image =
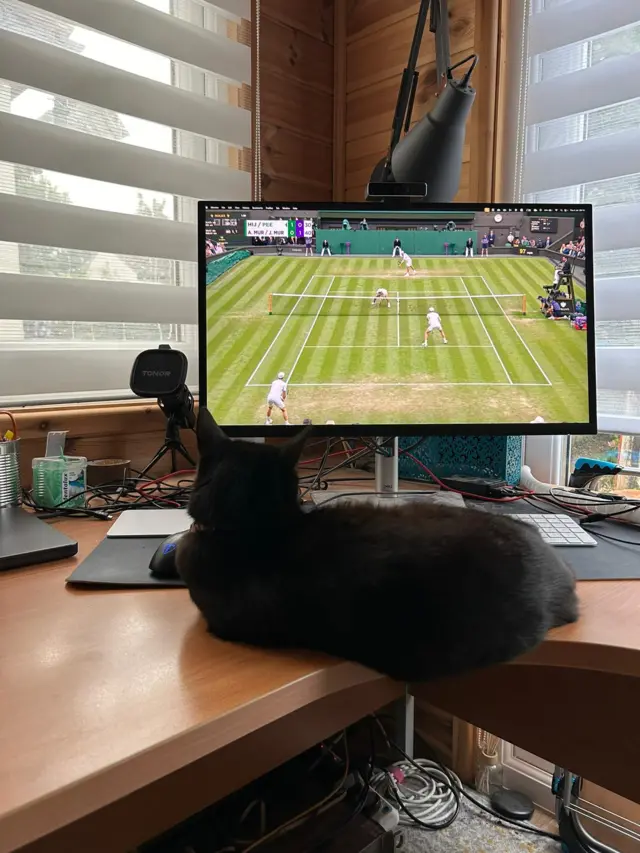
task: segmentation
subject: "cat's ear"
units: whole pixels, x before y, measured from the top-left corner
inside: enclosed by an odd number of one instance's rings
[[[230,440],[217,424],[208,409],[204,407],[199,408],[196,428],[196,432],[198,451],[201,458],[207,456],[214,454],[220,450]]]
[[[301,430],[292,438],[288,440],[284,444],[280,446],[280,452],[285,459],[289,463],[291,467],[295,467],[299,459],[312,427],[308,426]]]

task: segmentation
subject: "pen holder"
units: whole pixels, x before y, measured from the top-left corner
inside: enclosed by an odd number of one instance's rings
[[[0,508],[16,506],[21,505],[21,490],[19,458],[20,439],[0,441]]]

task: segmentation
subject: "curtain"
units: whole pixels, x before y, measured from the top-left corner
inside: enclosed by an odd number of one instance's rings
[[[190,386],[197,386],[197,198],[244,200],[251,199],[251,0],[64,0],[0,0],[0,405],[126,398],[130,396],[129,375],[136,353],[164,342],[184,351],[190,359]]]
[[[522,23],[520,85],[518,103],[516,159],[513,197],[528,202],[589,202],[594,206],[594,258],[596,282],[598,420],[601,431],[640,432],[640,0],[527,0]]]

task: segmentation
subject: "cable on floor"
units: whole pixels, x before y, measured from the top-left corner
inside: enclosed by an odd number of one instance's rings
[[[372,788],[390,805],[398,804],[400,811],[400,823],[406,825],[420,824],[423,828],[436,831],[451,825],[458,815],[460,799],[455,787],[461,787],[461,782],[451,771],[445,772],[437,762],[426,759],[417,759],[411,762],[406,760],[394,763],[375,775],[372,781]]]

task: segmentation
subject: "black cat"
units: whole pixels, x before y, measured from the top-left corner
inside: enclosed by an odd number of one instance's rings
[[[532,528],[501,515],[422,503],[381,509],[338,501],[304,514],[298,501],[298,483],[295,467],[306,437],[301,433],[280,447],[228,440],[205,408],[200,410],[197,427],[200,462],[189,510],[196,528],[180,541],[177,558],[178,569],[212,633],[223,639],[279,648],[305,648],[356,661],[402,681],[428,680],[510,660],[538,645],[550,628],[575,621],[579,615],[573,573]]]

